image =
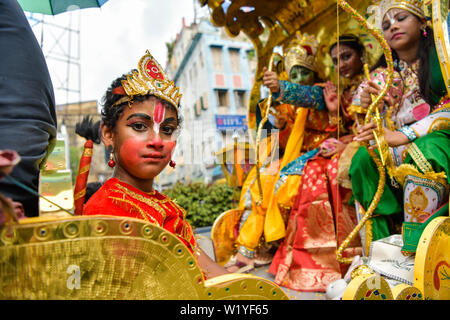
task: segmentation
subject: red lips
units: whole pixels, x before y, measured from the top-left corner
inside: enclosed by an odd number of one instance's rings
[[[144,158],[159,159],[160,159],[164,158],[163,154],[159,152],[154,152],[146,154],[145,153],[142,157]]]
[[[397,39],[399,37],[405,33],[395,33],[391,38],[391,40]]]

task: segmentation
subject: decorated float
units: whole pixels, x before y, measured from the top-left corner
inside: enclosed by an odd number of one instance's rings
[[[259,171],[262,165],[259,159],[259,150],[261,142],[261,129],[269,114],[280,112],[271,102],[271,93],[265,104],[261,104],[261,90],[264,67],[277,72],[280,80],[287,80],[286,65],[282,62],[286,56],[288,44],[300,34],[314,34],[319,42],[317,57],[320,75],[324,79],[339,79],[328,52],[330,43],[336,42],[340,34],[355,34],[361,39],[369,56],[365,66],[370,67],[384,54],[390,73],[378,97],[373,97],[373,101],[365,115],[364,122],[375,121],[381,129],[381,119],[376,106],[392,85],[393,63],[391,51],[380,31],[375,29],[366,11],[373,1],[310,1],[306,0],[290,1],[212,1],[202,0],[202,4],[210,9],[211,20],[216,26],[223,27],[231,37],[243,32],[254,45],[258,61],[255,76],[255,80],[248,107],[248,117],[249,135],[252,142],[254,164]],[[327,296],[331,299],[335,298],[347,300],[391,300],[430,299],[445,300],[450,299],[450,228],[450,221],[448,207],[448,191],[445,195],[447,199],[441,209],[447,210],[442,216],[427,220],[415,253],[396,261],[389,250],[393,248],[399,253],[403,243],[400,234],[389,239],[384,243],[389,248],[385,251],[374,248],[369,232],[360,244],[371,259],[378,254],[377,263],[372,261],[371,268],[359,258],[345,256],[344,252],[359,235],[362,230],[368,230],[373,213],[383,192],[385,181],[385,167],[389,173],[390,164],[387,158],[387,146],[384,140],[382,130],[375,133],[377,148],[381,153],[370,153],[379,168],[380,176],[377,191],[368,210],[359,215],[358,222],[354,228],[336,248],[335,259],[340,263],[351,267],[345,278],[330,284],[327,290]],[[425,2],[415,1],[415,5],[420,4],[428,19],[428,25],[432,26],[442,74],[448,94],[450,90],[449,66],[449,1],[430,0]],[[224,264],[238,252],[238,225],[243,213],[239,207],[223,213],[215,222],[212,229],[212,238],[216,251],[216,258],[219,263]],[[392,274],[380,272],[377,268],[383,269],[382,263],[394,259],[394,266],[390,265]],[[409,205],[413,207],[423,207],[423,198],[417,197],[415,202],[411,197]],[[401,269],[407,270],[408,275],[396,276],[396,272]],[[257,172],[255,180],[260,184],[259,177]],[[264,194],[260,188],[260,200]],[[237,169],[227,171],[229,175]],[[228,181],[236,181],[235,176]],[[448,124],[441,128],[448,128]]]

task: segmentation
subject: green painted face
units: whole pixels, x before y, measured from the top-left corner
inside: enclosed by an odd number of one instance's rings
[[[289,76],[290,81],[294,83],[305,85],[313,85],[315,80],[315,75],[314,71],[302,66],[295,66],[291,68]]]

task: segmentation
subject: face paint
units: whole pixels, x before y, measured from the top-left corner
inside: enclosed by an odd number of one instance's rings
[[[289,75],[289,80],[294,83],[299,84],[306,85],[310,85],[314,84],[315,76],[313,71],[305,67],[296,65],[296,66],[292,67],[292,68]]]
[[[159,133],[160,125],[164,119],[165,113],[165,108],[160,101],[158,101],[155,106],[154,109],[153,121],[154,123],[153,128],[156,134],[158,135]]]
[[[125,140],[121,146],[120,151],[120,156],[126,166],[136,166],[140,161],[139,151],[144,149],[145,147],[145,141],[141,141],[137,140],[134,138],[130,138],[126,140]]]
[[[393,25],[396,21],[394,17],[394,13],[396,13],[396,11],[390,11],[386,13],[385,18],[386,19],[389,21],[390,25]]]
[[[170,141],[163,142],[164,148],[165,146],[166,150],[168,150],[170,154],[170,158],[172,158],[172,156],[175,150],[176,145],[176,141],[174,140],[168,140]]]

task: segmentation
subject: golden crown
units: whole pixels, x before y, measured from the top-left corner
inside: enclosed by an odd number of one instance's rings
[[[305,67],[313,71],[317,72],[316,59],[316,55],[319,43],[313,35],[303,34],[297,32],[294,38],[288,45],[285,51],[285,64],[286,70],[289,76],[291,68],[297,65]]]
[[[140,59],[138,65],[138,71],[134,71],[130,74],[127,75],[127,79],[122,81],[122,85],[125,92],[132,101],[133,96],[152,94],[170,103],[176,108],[178,108],[181,97],[182,96],[179,89],[172,80],[171,81],[160,65],[147,49],[146,54]]]
[[[368,20],[375,28],[381,29],[382,21],[385,15],[390,9],[397,8],[406,10],[412,13],[420,18],[425,18],[425,14],[423,10],[423,0],[375,0],[374,5],[368,6],[367,11],[368,15],[370,16]]]

